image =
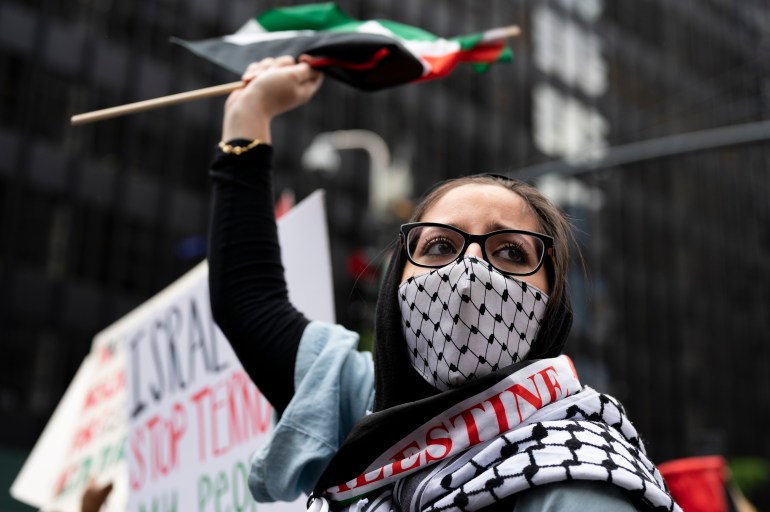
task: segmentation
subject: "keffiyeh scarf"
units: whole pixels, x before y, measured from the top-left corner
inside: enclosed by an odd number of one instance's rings
[[[410,350],[412,366],[428,383],[442,391],[462,385],[468,381],[512,364],[526,358],[539,330],[548,298],[546,294],[530,284],[502,273],[483,260],[472,257],[465,257],[455,262],[408,279],[399,288],[399,299],[406,343]]]
[[[567,480],[587,480],[604,481],[625,489],[634,500],[652,510],[679,511],[656,467],[647,457],[643,444],[620,404],[611,397],[581,386],[568,356],[516,364],[503,379],[498,375],[480,380],[462,396],[453,391],[415,403],[370,415],[356,427],[324,474],[309,501],[309,510],[320,511],[327,509],[368,512],[384,512],[390,510],[428,511],[465,511],[482,510],[530,488]],[[455,404],[441,410],[441,398],[454,393],[448,400]]]

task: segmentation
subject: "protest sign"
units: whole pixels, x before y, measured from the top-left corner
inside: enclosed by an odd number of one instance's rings
[[[78,510],[80,497],[89,476],[116,484],[105,509],[111,512],[128,510],[138,512],[249,510],[271,511],[296,510],[299,504],[255,505],[246,486],[250,455],[267,441],[272,409],[248,377],[212,317],[208,296],[208,268],[204,261],[183,277],[95,337],[92,348],[10,491],[15,498],[45,509],[66,512]],[[316,192],[279,220],[279,234],[290,299],[310,319],[334,321],[330,262],[322,193]],[[307,258],[309,246],[314,257]]]

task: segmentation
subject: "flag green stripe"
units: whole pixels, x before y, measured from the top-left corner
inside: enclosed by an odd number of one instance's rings
[[[348,31],[354,31],[366,22],[357,20],[348,16],[335,3],[317,3],[274,9],[264,12],[255,18],[266,31],[271,32],[293,30],[328,30],[341,32]],[[381,25],[392,32],[397,36],[405,40],[434,41],[438,39],[436,35],[419,28],[388,20],[375,20]]]
[[[346,22],[336,25],[327,29],[328,31],[339,32],[355,32],[361,26],[366,22],[355,20],[351,20]]]
[[[512,61],[513,57],[513,53],[510,47],[506,46],[505,45],[501,53],[498,57],[497,62],[508,62]]]
[[[438,37],[431,33],[419,28],[388,20],[378,20],[376,21],[399,37],[405,40],[426,41],[434,41],[438,39]]]
[[[386,30],[391,32],[394,36],[407,41],[436,41],[438,37],[426,31],[419,28],[387,20],[378,20],[364,21],[351,20],[347,22],[330,27],[328,30],[338,32],[350,32],[357,31],[361,26],[376,23]]]
[[[293,30],[328,30],[343,24],[355,21],[340,10],[335,3],[316,3],[269,10],[259,15],[256,19],[264,29],[271,32]]]
[[[450,38],[449,40],[459,43],[462,50],[468,50],[474,47],[480,42],[482,38],[482,34],[467,34],[469,35],[458,36]]]
[[[467,35],[450,38],[450,40],[459,43],[462,50],[469,50],[476,46],[482,39],[483,34],[470,34]],[[496,60],[498,62],[510,62],[513,57],[513,51],[506,45],[504,45]]]

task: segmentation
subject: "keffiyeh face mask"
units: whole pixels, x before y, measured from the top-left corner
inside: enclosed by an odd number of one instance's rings
[[[546,294],[533,286],[501,273],[482,260],[472,257],[466,257],[459,261],[408,279],[398,289],[403,328],[412,364],[428,383],[442,391],[459,386],[472,379],[477,378],[524,359],[537,335],[548,298]]]

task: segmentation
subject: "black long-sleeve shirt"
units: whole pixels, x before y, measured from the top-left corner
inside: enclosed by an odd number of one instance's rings
[[[244,368],[263,394],[278,411],[283,411],[294,394],[294,366],[300,338],[309,321],[289,301],[282,263],[274,213],[272,182],[272,146],[260,145],[240,155],[221,155],[213,162],[210,174],[213,183],[208,254],[211,307],[215,320],[228,339]]]

